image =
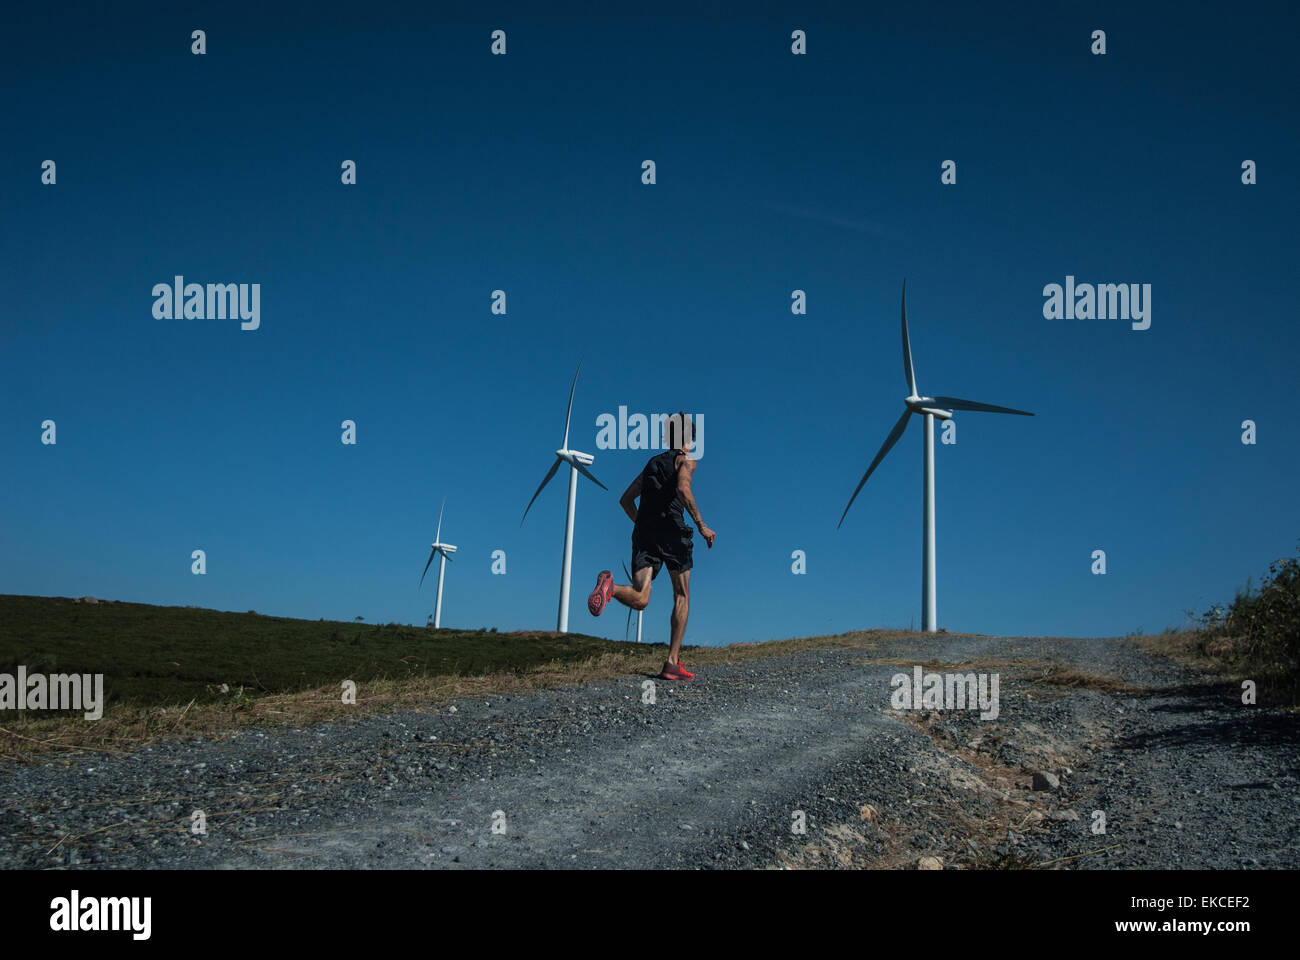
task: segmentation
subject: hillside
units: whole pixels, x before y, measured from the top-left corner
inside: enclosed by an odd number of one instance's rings
[[[628,646],[580,634],[508,633],[286,618],[188,607],[170,607],[111,601],[86,604],[67,598],[0,595],[0,672],[12,672],[21,663],[30,672],[104,673],[109,702],[134,705],[162,705],[221,701],[220,685],[245,690],[248,695],[287,694],[353,681],[399,680],[420,676],[474,675],[519,671],[554,662],[580,661]]]

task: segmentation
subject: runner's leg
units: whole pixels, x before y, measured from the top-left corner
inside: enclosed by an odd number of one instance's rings
[[[615,584],[613,588],[613,598],[625,605],[635,610],[644,610],[648,604],[651,590],[652,567],[643,567],[633,572],[632,577],[633,581],[632,585],[623,585]]]
[[[672,664],[677,664],[689,613],[689,593],[690,569],[677,572],[669,571],[674,594],[674,602],[670,620],[671,640],[667,661]]]

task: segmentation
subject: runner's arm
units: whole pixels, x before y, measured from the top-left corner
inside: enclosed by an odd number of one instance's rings
[[[716,534],[703,521],[692,491],[691,481],[698,462],[685,457],[678,474],[677,495],[706,541],[708,548],[712,547]]]
[[[631,520],[635,523],[637,515],[637,508],[635,502],[641,491],[641,477],[639,474],[636,479],[631,483],[620,498],[620,505]]]

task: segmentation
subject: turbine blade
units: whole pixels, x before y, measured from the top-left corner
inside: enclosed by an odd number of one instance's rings
[[[444,550],[439,551],[445,559],[449,562],[453,562],[453,557]]]
[[[581,357],[571,385],[571,389],[566,414],[566,422],[562,449],[568,450],[568,444],[571,413],[573,402],[574,392],[576,388],[576,381],[582,365],[583,361]]]
[[[425,567],[420,580],[420,586],[422,587],[423,580],[431,564],[434,557],[438,551],[435,548],[431,553]]]
[[[443,515],[443,511],[445,508],[445,497],[444,497],[437,524],[437,531],[435,537],[435,542],[440,542],[440,535],[441,523]]]
[[[633,609],[629,606],[625,628],[625,643],[630,635],[630,626],[632,617]],[[627,564],[624,559],[622,563],[630,586],[633,580]]]
[[[910,396],[917,396],[916,383],[911,352],[906,309],[906,281],[904,277],[902,292],[902,321],[901,325],[904,369]]]
[[[951,397],[934,397],[935,406],[961,411],[960,410],[1034,416],[1033,413],[1005,407],[987,404]]]
[[[589,472],[585,466],[575,460],[572,465],[582,474],[602,488],[608,491],[608,488],[598,480]]]
[[[557,457],[534,494],[524,512],[521,522],[521,527],[529,509],[542,490],[550,481],[555,475],[561,462],[561,458]]]
[[[869,477],[890,450],[894,446],[905,430],[911,411],[906,409],[893,428],[857,486],[848,503],[837,527],[839,529],[849,509]]]

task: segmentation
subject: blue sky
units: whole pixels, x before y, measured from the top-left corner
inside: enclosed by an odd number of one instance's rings
[[[1296,296],[1294,12],[1282,6],[1054,9],[907,4],[850,14],[803,3],[745,7],[655,5],[656,15],[614,16],[575,6],[540,18],[519,7],[141,4],[132,14],[104,7],[33,9],[0,42],[4,87],[0,241],[0,593],[104,597],[298,616],[422,623],[433,608],[431,582],[415,590],[445,494],[444,537],[461,548],[447,574],[444,625],[547,629],[554,623],[564,516],[563,475],[519,518],[560,443],[569,378],[583,356],[572,431],[610,492],[579,487],[571,628],[622,639],[622,609],[593,622],[581,603],[599,568],[621,569],[631,529],[616,500],[649,453],[594,448],[598,414],[684,409],[704,414],[707,436],[695,492],[718,545],[697,549],[689,643],[717,643],[920,624],[921,429],[915,422],[835,530],[848,495],[903,407],[897,299],[905,275],[919,388],[1033,411],[1035,419],[959,414],[957,445],[937,447],[938,622],[950,631],[1104,636],[1165,628],[1223,598],[1297,545]],[[1066,278],[1152,284],[1152,327],[1139,332],[1121,320],[1044,320],[1042,288]],[[151,288],[179,273],[189,281],[261,283],[261,329],[244,332],[236,320],[155,320]],[[646,615],[646,638],[665,640],[671,592],[661,577]],[[790,54],[792,29],[807,30],[808,55]],[[357,421],[358,445],[340,444],[341,420]],[[808,316],[790,314],[792,290],[807,291]],[[488,53],[495,28],[507,30],[507,56]],[[1107,30],[1107,55],[1088,53],[1095,28]],[[207,551],[207,575],[189,573],[193,549]],[[194,28],[207,30],[207,54],[189,53]],[[1242,420],[1257,421],[1258,444],[1240,443]],[[44,419],[56,420],[58,445],[40,444]],[[1258,185],[1241,185],[1244,159],[1258,163]],[[1089,572],[1094,549],[1107,551],[1107,575]],[[357,162],[357,185],[340,184],[342,161]],[[508,295],[506,317],[489,313],[496,288]],[[793,550],[807,551],[807,575],[791,574]],[[957,161],[957,184],[939,183],[945,159]],[[40,184],[45,159],[57,161],[57,184]],[[507,552],[507,575],[490,573],[495,549]],[[644,159],[656,161],[657,184],[640,183]]]

